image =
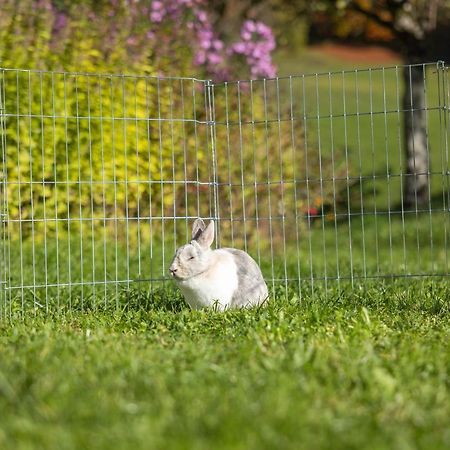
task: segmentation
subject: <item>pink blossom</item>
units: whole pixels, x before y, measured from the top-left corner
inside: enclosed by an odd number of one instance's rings
[[[246,44],[242,42],[237,42],[239,43],[235,43],[232,47],[232,50],[236,53],[242,54],[245,53],[246,48]]]
[[[206,52],[200,51],[196,53],[194,59],[194,64],[199,65],[203,65],[206,61],[206,57],[205,53]]]
[[[201,10],[198,10],[196,14],[197,19],[201,22],[206,22],[207,20],[207,15],[205,11]]]
[[[271,60],[271,53],[275,47],[275,41],[271,29],[266,25],[260,22],[255,22],[248,20],[243,23],[240,35],[242,40],[236,43],[231,46],[231,51],[236,54],[245,56],[247,63],[250,68],[252,77],[273,77],[276,73],[276,69]]]
[[[222,41],[217,39],[212,43],[212,47],[216,50],[222,50],[224,47],[224,45]]]
[[[223,62],[223,58],[221,55],[214,53],[210,53],[208,56],[208,60],[210,64],[219,64]]]
[[[151,22],[158,23],[162,22],[163,18],[163,14],[157,11],[152,11],[150,15]]]
[[[62,12],[58,12],[56,15],[53,25],[53,33],[58,33],[64,29],[67,25],[68,21],[67,16]]]
[[[257,30],[256,29],[255,22],[251,21],[252,20],[248,20],[244,22],[243,27],[245,29],[249,31],[249,32],[253,32]]]

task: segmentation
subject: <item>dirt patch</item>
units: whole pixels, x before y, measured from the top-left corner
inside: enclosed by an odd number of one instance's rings
[[[347,61],[355,62],[368,63],[400,62],[401,58],[399,54],[391,50],[384,47],[371,45],[365,46],[356,46],[328,42],[310,46],[310,49],[324,54],[330,57]]]

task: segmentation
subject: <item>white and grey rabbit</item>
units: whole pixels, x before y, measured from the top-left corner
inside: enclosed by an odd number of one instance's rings
[[[178,248],[169,269],[171,275],[181,290],[187,302],[191,308],[196,309],[207,307],[214,307],[220,310],[231,308],[239,308],[260,305],[268,299],[268,289],[258,265],[246,252],[231,248],[223,248],[212,250],[210,247],[214,239],[214,224],[212,220],[207,227],[202,219],[195,219],[192,230],[192,239],[190,243]]]

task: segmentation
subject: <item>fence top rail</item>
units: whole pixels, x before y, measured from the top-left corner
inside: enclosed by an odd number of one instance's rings
[[[80,76],[104,78],[120,78],[145,79],[171,81],[188,81],[197,82],[205,84],[211,84],[211,80],[197,78],[195,77],[169,76],[142,75],[123,73],[109,73],[107,72],[103,73],[91,72],[75,71],[53,70],[33,69],[0,67],[0,72],[18,72],[38,74],[52,74],[68,76]]]
[[[315,77],[321,77],[337,75],[344,75],[351,74],[377,72],[389,70],[398,70],[409,67],[411,68],[416,67],[422,67],[424,68],[433,67],[437,69],[443,69],[445,70],[449,68],[445,61],[440,61],[409,64],[402,64],[387,66],[372,67],[366,68],[346,69],[330,71],[301,73],[297,74],[286,75],[268,78],[243,79],[235,80],[230,80],[219,82],[215,82],[213,86],[222,86],[233,85],[258,83],[262,82],[283,80],[308,78]]]
[[[201,83],[210,86],[221,86],[258,83],[262,82],[283,80],[326,76],[376,72],[390,70],[397,70],[408,67],[424,67],[422,68],[434,67],[438,69],[448,70],[449,67],[445,61],[440,61],[409,64],[397,64],[397,65],[362,68],[337,70],[333,71],[313,72],[286,75],[268,78],[240,79],[236,80],[214,81],[210,79],[203,79],[195,77],[142,75],[122,73],[103,73],[75,71],[32,69],[0,67],[0,72],[17,72],[41,74],[54,74],[68,76],[82,76],[102,78],[119,78],[146,79],[168,81],[189,81]]]

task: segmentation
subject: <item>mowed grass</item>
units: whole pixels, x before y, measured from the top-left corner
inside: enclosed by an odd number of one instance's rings
[[[361,449],[368,448],[431,449],[448,448],[450,444],[450,316],[448,283],[416,282],[366,285],[362,289],[330,288],[326,293],[320,286],[300,300],[295,292],[274,296],[266,307],[252,310],[219,312],[189,310],[174,291],[155,291],[152,295],[132,290],[122,297],[119,309],[82,312],[74,308],[70,314],[55,315],[27,314],[21,321],[0,321],[0,449],[54,448],[63,449],[98,448],[218,448],[255,449],[268,448]]]

